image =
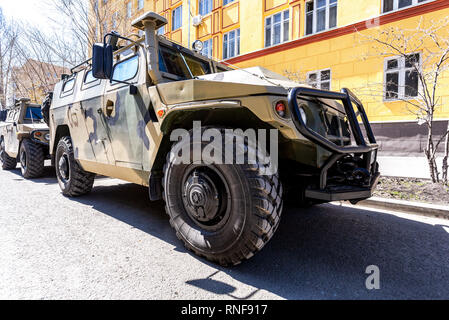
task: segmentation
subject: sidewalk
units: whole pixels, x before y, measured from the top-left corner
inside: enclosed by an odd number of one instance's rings
[[[427,160],[425,157],[406,157],[384,156],[379,156],[378,160],[380,167],[380,171],[383,176],[404,177],[430,179],[430,177]],[[442,157],[437,158],[437,164],[441,169],[442,161]]]

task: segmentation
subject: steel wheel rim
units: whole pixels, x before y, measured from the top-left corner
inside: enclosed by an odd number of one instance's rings
[[[0,143],[0,163],[3,164],[4,162],[5,154],[4,147],[4,143],[3,139]]]
[[[63,154],[59,160],[58,163],[58,169],[59,175],[64,182],[67,182],[70,178],[70,168],[68,158],[66,154]]]
[[[197,225],[203,229],[212,232],[220,230],[226,223],[229,220],[231,207],[230,189],[227,181],[218,169],[213,166],[208,166],[192,165],[186,170],[182,180],[181,191],[182,201],[186,212],[190,219]]]
[[[25,150],[22,150],[20,154],[20,160],[21,166],[23,170],[26,170],[27,166],[27,156]]]

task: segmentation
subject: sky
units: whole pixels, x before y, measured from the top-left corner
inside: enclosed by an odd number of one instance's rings
[[[48,3],[44,5],[45,1],[27,0],[0,0],[0,6],[3,10],[3,14],[9,19],[14,19],[14,20],[27,22],[42,29],[43,31],[52,29],[52,22],[50,21],[50,17],[54,19],[56,15],[55,15],[53,11],[48,4]]]

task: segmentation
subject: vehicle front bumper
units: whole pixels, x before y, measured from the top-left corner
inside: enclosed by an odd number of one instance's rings
[[[319,182],[317,183],[318,187],[310,187],[305,190],[305,198],[327,201],[349,200],[353,202],[369,198],[373,195],[379,180],[380,174],[378,169],[377,156],[379,146],[376,141],[367,116],[363,106],[359,99],[348,89],[342,89],[342,93],[328,91],[318,90],[310,88],[299,87],[291,90],[288,99],[289,106],[293,113],[293,121],[299,132],[311,141],[332,153],[332,155],[323,166],[320,170]],[[337,145],[325,137],[309,128],[302,118],[299,109],[298,101],[301,97],[305,97],[317,99],[332,99],[342,101],[350,126],[353,138],[356,145],[344,146]],[[365,181],[360,185],[355,185],[349,182],[336,185],[329,184],[328,177],[328,173],[337,162],[347,156],[352,157],[360,157],[363,161],[362,168],[367,174]],[[357,118],[359,115],[362,120],[368,140],[366,141]],[[358,116],[354,110],[354,104],[358,111]]]

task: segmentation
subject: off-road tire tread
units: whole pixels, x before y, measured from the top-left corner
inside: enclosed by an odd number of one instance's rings
[[[44,172],[44,166],[45,158],[44,151],[43,147],[27,139],[22,140],[22,145],[27,153],[27,169],[25,172],[22,168],[22,174],[24,178],[29,179],[38,178],[42,176]]]
[[[95,178],[95,174],[88,172],[84,171],[78,163],[74,158],[73,145],[70,137],[66,136],[59,141],[57,149],[61,144],[65,144],[67,148],[67,152],[69,155],[69,160],[71,163],[71,182],[69,190],[63,190],[63,195],[70,197],[78,197],[90,193],[93,187],[94,182]]]
[[[16,169],[17,165],[17,159],[9,156],[5,153],[4,154],[4,160],[2,164],[2,170],[12,170]]]
[[[249,183],[251,188],[252,204],[253,210],[252,214],[257,217],[258,223],[251,226],[251,232],[242,237],[238,243],[227,252],[219,255],[206,254],[197,250],[176,231],[176,235],[184,244],[187,249],[200,256],[212,262],[217,263],[223,266],[235,266],[252,257],[264,247],[274,235],[279,226],[280,221],[283,208],[283,187],[280,181],[278,173],[270,176],[261,174],[264,165],[260,164],[251,165],[250,164],[241,165],[245,176]],[[165,209],[170,218],[170,226],[175,229],[173,219],[170,215],[165,193],[165,187],[168,169],[171,164],[170,157],[170,153],[168,153],[163,170],[162,188],[163,200],[166,202]],[[173,144],[172,148],[181,143],[181,141]],[[225,135],[224,129],[217,128]]]

